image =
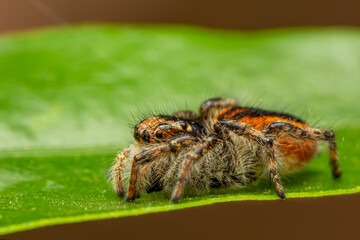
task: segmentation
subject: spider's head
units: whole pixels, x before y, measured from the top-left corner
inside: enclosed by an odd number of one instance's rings
[[[134,137],[136,141],[140,143],[151,144],[155,144],[161,142],[165,142],[177,137],[188,134],[198,136],[202,135],[204,131],[203,127],[198,123],[192,120],[183,119],[171,116],[158,115],[160,116],[151,117],[144,120],[135,126],[134,131]]]

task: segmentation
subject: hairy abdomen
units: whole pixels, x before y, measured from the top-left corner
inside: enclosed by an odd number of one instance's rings
[[[280,169],[282,172],[293,171],[302,167],[313,158],[317,151],[317,141],[315,140],[296,139],[284,133],[279,133],[275,138],[276,151],[278,158],[281,158],[281,164]],[[307,123],[300,119],[291,115],[277,112],[272,112],[254,108],[231,107],[221,111],[216,117],[217,120],[234,120],[242,123],[246,123],[248,126],[259,130],[264,131],[269,124],[273,122],[287,122],[299,127],[306,129],[310,127]]]

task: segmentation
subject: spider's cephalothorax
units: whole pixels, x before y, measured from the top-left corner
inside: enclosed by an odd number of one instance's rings
[[[199,115],[189,111],[176,112],[171,116],[160,115],[147,118],[135,126],[134,133],[135,142],[118,155],[115,163],[110,172],[114,188],[119,196],[126,196],[126,201],[131,201],[140,196],[140,192],[145,190],[149,192],[163,190],[172,193],[172,202],[178,202],[182,196],[185,187],[198,191],[214,188],[231,186],[236,187],[243,187],[268,173],[280,198],[285,200],[285,193],[280,180],[280,174],[286,174],[302,167],[311,160],[317,151],[317,141],[322,140],[329,142],[330,155],[333,177],[339,177],[338,158],[335,136],[332,130],[315,129],[300,119],[287,114],[240,106],[234,99],[213,98],[206,101],[201,105]]]

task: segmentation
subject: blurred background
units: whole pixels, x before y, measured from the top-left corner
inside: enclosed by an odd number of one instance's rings
[[[158,0],[97,0],[93,1],[87,0],[0,0],[0,32],[6,32],[40,27],[92,21],[97,22],[114,22],[144,24],[153,23],[170,24],[187,24],[218,28],[248,30],[253,30],[286,27],[317,26],[360,26],[360,2],[355,0],[335,1],[337,0],[295,1],[278,0],[268,1],[239,1],[235,0],[215,1],[206,1],[178,0],[174,1]]]
[[[270,1],[245,1],[231,0],[227,1],[157,0],[42,0],[0,0],[0,34],[7,34],[13,32],[62,25],[68,25],[85,22],[104,22],[138,24],[180,24],[201,26],[219,29],[229,29],[249,31],[266,29],[313,26],[339,26],[360,27],[360,1],[352,0],[338,1],[334,0],[296,1],[276,0]],[[138,236],[151,238],[148,232],[154,231],[153,225],[165,227],[162,231],[162,236],[172,236],[176,230],[176,224],[183,226],[185,221],[188,225],[198,225],[200,228],[191,227],[174,237],[183,239],[192,236],[199,237],[233,237],[229,228],[235,229],[242,225],[242,236],[247,237],[255,236],[269,238],[269,232],[280,226],[274,223],[281,223],[281,229],[282,236],[288,236],[298,231],[296,235],[292,235],[293,239],[302,239],[312,237],[332,239],[341,237],[352,238],[357,222],[348,217],[353,215],[360,216],[359,208],[352,208],[360,199],[360,194],[350,196],[325,198],[327,199],[296,199],[284,203],[279,201],[259,202],[246,202],[230,203],[207,206],[196,210],[190,209],[143,216],[58,226],[42,228],[10,235],[5,239],[45,239],[51,236],[55,239],[62,239],[70,233],[73,238],[85,237],[89,239],[109,237],[117,232],[113,229],[123,229],[122,237],[131,237],[134,231],[138,231]],[[346,229],[336,228],[340,218]],[[294,225],[294,221],[283,221],[293,218],[304,225]],[[333,214],[331,220],[322,218],[330,213]],[[139,231],[139,226],[146,226],[143,231]],[[270,222],[266,216],[271,216],[274,221]],[[202,231],[206,230],[207,234],[202,235]],[[314,215],[309,220],[309,213]],[[336,231],[327,232],[330,228]],[[339,209],[335,213],[331,212],[335,209]]]

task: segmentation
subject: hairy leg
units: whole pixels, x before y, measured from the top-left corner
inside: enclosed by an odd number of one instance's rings
[[[173,192],[171,200],[174,202],[178,202],[181,198],[183,194],[184,189],[193,165],[195,161],[199,159],[216,146],[216,145],[220,140],[217,135],[210,135],[204,139],[204,141],[196,145],[185,155],[176,185]]]
[[[340,177],[341,173],[338,162],[338,155],[336,143],[336,138],[334,132],[331,130],[324,130],[313,128],[309,128],[305,129],[286,122],[274,122],[270,123],[264,133],[268,136],[281,133],[282,132],[287,134],[294,138],[301,139],[322,140],[327,141],[329,145],[330,157],[330,163],[332,166],[332,173],[335,178]]]
[[[285,192],[280,179],[280,175],[278,174],[274,152],[273,144],[273,140],[267,137],[260,131],[256,129],[250,127],[246,124],[235,121],[218,121],[214,127],[216,131],[225,130],[229,130],[239,135],[248,137],[250,139],[256,142],[261,146],[265,147],[267,154],[267,165],[270,175],[271,179],[274,184],[274,187],[278,195],[281,199],[285,199]]]
[[[114,189],[118,196],[122,197],[124,196],[124,192],[122,180],[122,173],[124,166],[124,161],[127,157],[128,159],[129,151],[130,150],[126,149],[125,150],[118,154],[116,158],[116,162],[112,170],[111,171],[112,176],[111,176],[113,183],[113,185]]]
[[[194,136],[186,135],[174,139],[165,144],[160,145],[150,149],[144,151],[136,155],[135,156],[132,163],[128,193],[126,201],[134,201],[136,194],[136,188],[138,173],[138,169],[141,165],[153,160],[157,157],[162,153],[167,152],[176,152],[180,150],[184,147],[188,146],[196,140]]]

